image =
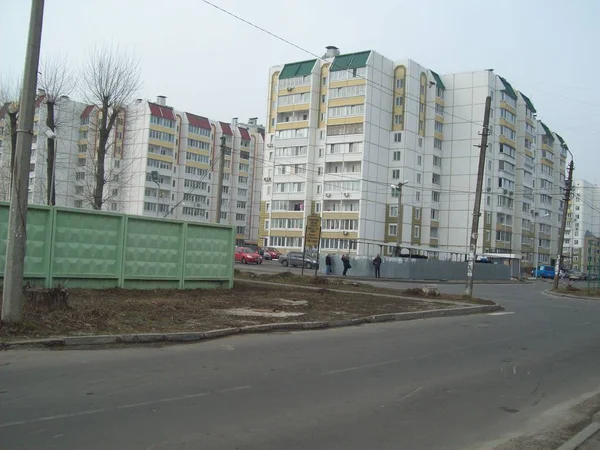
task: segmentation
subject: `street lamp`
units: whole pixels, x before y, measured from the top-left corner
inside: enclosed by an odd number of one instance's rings
[[[403,183],[391,184],[391,188],[398,190],[398,198],[397,215],[396,246],[397,256],[400,257],[401,238],[402,218],[401,214],[402,208],[402,187],[409,183],[407,179]]]

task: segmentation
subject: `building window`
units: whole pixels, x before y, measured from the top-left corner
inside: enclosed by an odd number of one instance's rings
[[[420,191],[416,191],[415,195],[416,201],[420,201],[421,197],[421,193]]]
[[[397,96],[395,99],[395,106],[400,107],[403,105],[403,97],[401,96]]]
[[[417,173],[416,180],[416,181],[419,185],[421,182],[421,173]]]
[[[420,227],[418,226],[414,226],[413,229],[413,237],[417,239],[421,238],[420,237]]]
[[[421,213],[421,209],[419,208],[415,208],[414,211],[414,216],[415,220],[420,220]]]
[[[393,161],[400,161],[401,159],[401,152],[399,151],[394,151],[393,154]]]
[[[432,191],[432,201],[437,202],[439,202],[441,197],[441,193],[438,191]]]
[[[417,165],[422,165],[422,157],[423,156],[419,155],[417,157]]]
[[[396,169],[392,170],[392,178],[395,179],[399,179],[400,177],[400,171],[399,169]]]
[[[403,115],[399,114],[395,114],[394,117],[394,124],[402,124],[403,120]]]
[[[402,133],[395,133],[394,136],[394,142],[401,142],[402,137]]]
[[[420,137],[418,139],[418,146],[421,147],[423,146],[423,139],[424,138]]]
[[[397,224],[389,224],[388,229],[388,235],[392,236],[396,236],[397,234]]]
[[[396,206],[390,206],[390,210],[389,208],[390,213],[390,217],[397,217],[398,213],[398,207]]]

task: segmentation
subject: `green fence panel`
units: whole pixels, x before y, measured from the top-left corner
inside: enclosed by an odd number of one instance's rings
[[[26,278],[46,278],[48,273],[48,264],[49,252],[47,251],[48,241],[48,231],[52,228],[51,219],[52,213],[51,209],[28,208],[27,221],[27,230],[26,253],[24,272]]]
[[[70,277],[81,278],[105,278],[118,279],[120,274],[120,249],[122,245],[121,228],[122,216],[115,214],[57,209],[55,221],[52,272],[53,277],[66,278]]]
[[[181,246],[183,223],[177,222],[148,219],[129,216],[127,220],[127,226],[125,246],[124,273],[124,279],[180,279],[182,261]]]
[[[103,212],[29,205],[28,211],[25,278],[36,284],[45,284],[47,288],[57,283],[69,283],[70,287],[103,288],[117,286],[133,288],[203,288],[222,287],[224,283],[231,287],[233,282],[233,266],[234,236],[232,227],[157,219]],[[4,274],[9,208],[9,204],[0,202],[0,280]]]
[[[191,224],[187,226],[187,240],[185,250],[185,263],[184,280],[196,279],[219,280],[225,280],[230,278],[233,264],[234,252],[234,247],[232,237],[232,232],[230,228]]]

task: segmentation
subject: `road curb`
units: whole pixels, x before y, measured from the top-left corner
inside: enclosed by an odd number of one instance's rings
[[[600,297],[582,296],[572,295],[553,292],[552,290],[544,290],[543,292],[547,295],[555,297],[572,298],[576,299],[585,300],[600,301]]]
[[[593,422],[590,424],[559,447],[555,450],[576,450],[599,431],[600,431],[600,423],[596,422]]]
[[[503,310],[500,305],[482,305],[477,306],[399,313],[390,313],[374,315],[351,319],[323,321],[278,323],[255,325],[238,328],[229,328],[198,332],[150,333],[110,335],[77,336],[18,341],[0,342],[0,350],[28,347],[70,348],[80,346],[89,346],[119,344],[142,344],[166,342],[173,343],[186,343],[214,339],[238,334],[261,333],[285,331],[311,330],[354,326],[369,323],[378,323],[396,321],[404,321],[440,317],[448,317],[493,312]]]

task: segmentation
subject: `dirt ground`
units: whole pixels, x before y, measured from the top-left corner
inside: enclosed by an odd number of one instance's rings
[[[559,287],[559,289],[554,291],[558,293],[578,296],[589,297],[600,297],[600,289],[595,286],[591,286],[589,290],[586,285],[585,287],[565,286],[567,287]]]
[[[355,281],[349,279],[318,276],[319,277],[297,275],[289,272],[281,272],[273,274],[257,274],[252,272],[235,270],[235,279],[240,280],[263,281],[263,282],[293,284],[302,286],[321,287],[329,289],[343,290],[359,292],[395,295],[399,295],[418,298],[424,298],[418,289],[411,288],[402,290],[396,289],[376,287],[367,283]],[[438,299],[443,300],[484,305],[493,305],[494,301],[476,298],[469,298],[462,295],[441,294],[443,295]]]
[[[236,280],[234,289],[202,290],[90,290],[70,289],[69,307],[50,311],[34,308],[26,303],[24,310],[24,322],[18,326],[0,325],[0,340],[9,340],[55,336],[129,333],[202,331],[214,329],[280,322],[334,320],[354,318],[377,314],[417,311],[450,307],[447,303],[373,296],[360,292],[351,294],[334,292],[327,289],[310,290],[306,289],[291,290],[285,286],[262,285]],[[224,310],[245,308],[261,314],[272,312],[300,312],[304,315],[286,317],[238,316],[226,314]],[[304,299],[308,305],[285,304]]]

